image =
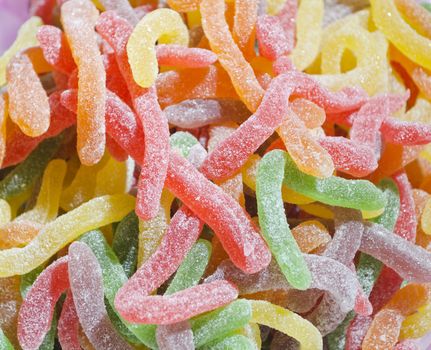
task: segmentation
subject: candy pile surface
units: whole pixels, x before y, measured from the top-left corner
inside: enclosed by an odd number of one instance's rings
[[[418,340],[431,332],[431,82],[431,5],[413,0],[233,0],[147,0],[33,0],[30,9],[32,17],[22,25],[12,46],[0,58],[0,349],[66,349],[254,350],[258,349],[403,350],[426,349]]]

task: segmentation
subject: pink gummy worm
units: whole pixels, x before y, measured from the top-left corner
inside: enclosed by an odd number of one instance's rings
[[[117,293],[116,302],[123,303],[132,294],[139,295],[142,299],[159,287],[174,273],[199,236],[204,224],[186,207],[182,206],[174,215],[168,228],[156,252],[146,261]]]
[[[69,246],[69,259],[68,270],[70,282],[70,286],[73,296],[74,303],[79,320],[85,333],[96,349],[117,350],[129,350],[133,349],[129,343],[123,339],[114,327],[107,313],[104,301],[104,292],[102,274],[102,270],[96,257],[90,248],[84,243],[76,241]]]
[[[135,115],[128,105],[112,92],[108,91],[107,94],[105,117],[107,132],[116,142],[123,149],[139,164],[142,164],[144,152],[144,135],[142,130],[137,122]],[[77,108],[77,89],[65,90],[61,95],[61,102],[66,108],[72,112],[76,112]]]
[[[161,193],[163,188],[167,172],[168,165],[169,143],[169,131],[168,122],[166,117],[160,108],[157,98],[155,87],[144,89],[137,85],[134,81],[127,57],[127,52],[126,48],[128,40],[133,28],[128,22],[111,11],[106,11],[100,16],[96,27],[99,33],[111,46],[115,51],[119,68],[122,73],[127,85],[132,98],[133,105],[137,115],[140,119],[144,130],[144,160],[141,164],[141,172],[138,187],[138,192],[136,210],[138,216],[145,220],[149,220],[157,215],[159,209]]]
[[[79,326],[80,328],[79,319],[75,307],[72,294],[69,289],[66,295],[66,298],[63,304],[62,310],[59,318],[57,330],[58,334],[58,338],[61,346],[63,350],[81,350],[79,339]]]
[[[121,299],[117,296],[115,305],[120,314],[129,322],[149,324],[170,324],[180,322],[188,319],[194,316],[217,308],[223,306],[236,299],[238,295],[238,290],[229,282],[222,280],[198,285],[176,293],[166,296],[149,296],[143,297],[137,293],[124,294]]]
[[[77,68],[73,58],[71,51],[64,33],[59,28],[49,25],[45,25],[40,27],[37,34],[37,38],[43,51],[43,54],[47,62],[53,66],[54,68],[63,73],[68,75]]]
[[[415,122],[409,122],[393,119],[395,118],[388,118],[383,122],[382,126],[381,131],[386,142],[396,144],[400,144],[405,146],[420,145],[425,145],[431,142],[431,125]]]
[[[66,256],[57,260],[45,269],[38,277],[30,289],[21,306],[18,317],[18,328],[17,332],[19,343],[24,350],[38,349],[50,328],[54,310],[56,304],[61,295],[69,288],[68,267],[68,257]]]

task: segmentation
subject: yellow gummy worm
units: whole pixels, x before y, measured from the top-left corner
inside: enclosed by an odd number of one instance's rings
[[[55,159],[50,162],[44,172],[41,186],[35,207],[31,210],[20,215],[16,220],[25,220],[37,222],[42,224],[51,221],[57,217],[63,182],[66,172],[66,161],[59,159]]]
[[[151,257],[158,247],[165,232],[168,227],[170,220],[170,210],[174,197],[168,190],[164,189],[161,196],[161,201],[159,211],[156,217],[147,221],[139,221],[140,230],[138,250],[138,266],[142,265],[146,261]]]
[[[97,9],[101,11],[105,11],[105,9],[102,3],[98,0],[92,0],[93,4],[95,5]]]
[[[393,0],[370,0],[373,19],[376,25],[384,34],[390,42],[394,44],[401,52],[413,61],[422,66],[428,69],[431,69],[431,40],[417,33],[408,23],[404,21]]]
[[[133,178],[134,163],[130,158],[123,162],[119,162],[115,159],[110,156],[106,163],[100,170],[96,175],[96,179],[95,196],[108,195],[123,193],[127,193],[130,189],[132,184]]]
[[[386,92],[388,89],[389,69],[387,61],[387,54],[388,44],[384,36],[378,32],[371,33],[363,26],[363,22],[369,20],[369,11],[365,10],[349,16],[330,25],[325,30],[322,41],[321,56],[321,75],[313,76],[319,81],[331,90],[339,90],[345,87],[359,86],[365,89],[369,95],[373,95],[379,92]],[[342,63],[343,55],[346,49],[350,50],[356,58],[356,66],[352,69],[346,72],[342,73]]]
[[[243,181],[251,190],[255,191],[256,187],[256,175],[259,162],[261,158],[258,154],[253,154],[248,160],[242,169],[242,173]],[[300,194],[283,185],[282,189],[282,193],[283,201],[286,202],[299,205],[304,204],[308,204],[314,202],[314,200]]]
[[[428,200],[424,208],[421,218],[421,225],[422,229],[427,235],[431,235],[431,199],[429,200]]]
[[[260,328],[259,327],[256,323],[249,323],[240,330],[240,333],[250,339],[250,341],[254,344],[256,349],[261,349],[262,344]]]
[[[11,210],[10,206],[6,200],[0,199],[0,226],[1,226],[7,223],[11,220]]]
[[[104,166],[108,162],[109,157],[107,154],[96,164],[92,166],[88,166],[81,164],[72,182],[63,192],[61,196],[60,203],[61,208],[67,211],[71,210],[94,197],[96,184],[97,174]]]
[[[61,192],[66,170],[66,161],[57,159],[50,162],[44,172],[41,187],[34,208],[22,214],[9,223],[0,227],[0,247],[7,248],[24,245],[33,239],[44,224],[53,220],[57,217]],[[9,214],[10,216],[10,207]]]
[[[400,119],[411,122],[417,122],[427,124],[431,123],[431,102],[427,99],[420,93],[417,98],[414,106],[408,110],[405,114],[400,117]]]
[[[28,245],[23,248],[13,248],[0,251],[0,277],[6,277],[25,274],[41,264],[52,256],[61,249],[84,233],[108,224],[119,221],[134,208],[135,202],[135,198],[126,194],[119,195],[104,196],[93,199],[77,208],[59,217],[55,220],[45,226],[40,232]]]
[[[160,8],[147,14],[135,27],[129,39],[127,46],[127,50],[128,58],[134,79],[139,86],[146,88],[152,86],[156,80],[158,69],[155,47],[156,41],[160,44],[175,44],[187,46],[189,39],[188,30],[181,17],[178,13],[170,9]]]
[[[202,22],[200,11],[198,10],[199,9],[195,10],[187,12],[187,19],[188,27],[192,29],[192,28],[201,26]]]
[[[323,0],[301,0],[297,13],[296,24],[296,45],[290,57],[295,67],[300,71],[304,70],[310,65],[311,65],[318,55],[321,41],[322,31],[322,24],[324,9],[324,4]]]
[[[405,318],[402,324],[400,335],[400,340],[404,339],[415,338],[419,338],[423,336],[428,333],[431,329],[431,304],[428,304],[418,309],[419,311]]]
[[[334,218],[334,214],[329,206],[315,202],[315,203],[300,205],[300,209],[309,214],[312,215],[322,218],[328,219],[332,219]]]
[[[32,194],[33,189],[33,185],[24,192],[8,200],[9,206],[10,204],[11,213],[11,217],[14,218],[16,217],[19,210],[25,202],[29,199]]]
[[[286,0],[267,0],[266,3],[266,13],[269,15],[273,16],[277,15],[284,6],[286,2]]]
[[[250,300],[252,307],[252,317],[251,322],[253,322],[264,325],[277,330],[299,341],[303,350],[317,350],[323,348],[322,336],[316,327],[311,323],[295,313],[266,301],[258,301]]]
[[[300,205],[300,208],[307,213],[318,217],[328,219],[332,219],[334,218],[334,214],[330,207],[326,205],[319,203],[316,202],[308,204]],[[374,218],[380,215],[384,212],[384,208],[381,209],[373,211],[361,211],[363,219],[369,219]]]
[[[3,54],[0,58],[0,86],[3,86],[6,82],[6,68],[9,61],[16,54],[22,50],[34,46],[38,45],[38,41],[36,38],[37,28],[43,24],[41,19],[35,16],[27,20],[20,28],[16,39],[14,43]]]

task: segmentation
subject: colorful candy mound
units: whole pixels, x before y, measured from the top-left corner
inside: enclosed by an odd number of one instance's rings
[[[12,46],[0,58],[0,349],[49,350],[118,349],[203,350],[321,350],[423,350],[430,344],[431,326],[431,3],[412,0],[162,0],[31,0],[29,20],[22,25]]]

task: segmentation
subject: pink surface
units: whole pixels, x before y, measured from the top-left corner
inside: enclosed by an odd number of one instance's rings
[[[3,53],[10,45],[14,40],[16,36],[17,31],[22,22],[26,20],[28,16],[28,0],[0,0],[0,21],[1,25],[0,40],[0,53]]]

